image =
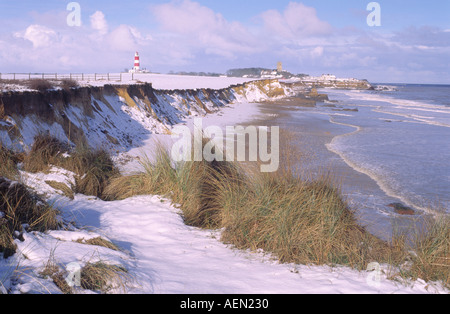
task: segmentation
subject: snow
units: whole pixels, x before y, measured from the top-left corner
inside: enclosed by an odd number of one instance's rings
[[[312,293],[427,293],[424,283],[418,282],[412,288],[382,278],[379,287],[367,285],[367,274],[344,268],[333,269],[326,267],[318,267],[280,264],[268,255],[236,250],[220,242],[220,231],[206,231],[186,226],[183,222],[178,209],[170,205],[169,201],[156,196],[140,196],[117,202],[103,202],[80,197],[64,210],[75,214],[81,223],[88,225],[97,219],[97,227],[106,233],[114,236],[121,246],[132,253],[139,288],[131,289],[128,293],[185,294],[277,294]]]
[[[151,83],[155,89],[165,90],[186,89],[223,89],[233,85],[240,84],[255,80],[255,79],[232,77],[218,77],[198,76],[178,75],[147,73],[110,73],[110,80],[107,79],[107,74],[92,74],[77,74],[72,76],[78,82],[80,86],[103,86],[107,84],[118,85],[126,85],[142,83]],[[18,82],[8,83],[8,81],[0,82],[0,92],[19,91],[33,91],[25,85],[20,84],[20,80],[28,80],[28,74],[25,75],[17,75]],[[58,82],[52,75],[47,75],[45,78],[54,83],[56,90],[61,88],[57,86]],[[13,75],[3,74],[0,77],[5,80],[13,80]],[[58,74],[59,79],[71,77],[69,73],[65,74]]]
[[[152,83],[153,88],[162,90],[189,89],[221,89],[229,87],[231,85],[241,84],[247,82],[255,80],[255,79],[229,77],[216,77],[196,76],[160,74],[148,73],[136,74],[122,73],[122,81],[93,80],[79,81],[80,85],[101,86],[108,84],[124,84],[124,85],[137,83],[139,82]],[[120,76],[120,74],[111,74],[115,76]]]
[[[23,180],[40,193],[46,194],[48,201],[60,209],[63,220],[68,224],[66,230],[51,231],[46,233],[24,232],[23,241],[17,240],[18,253],[6,260],[0,259],[0,292],[23,293],[60,293],[51,280],[38,275],[51,260],[65,269],[74,264],[81,266],[99,261],[113,265],[120,265],[126,268],[130,279],[125,290],[120,287],[112,291],[117,293],[156,294],[260,294],[355,293],[404,294],[449,293],[439,285],[418,280],[413,282],[387,280],[388,274],[381,272],[379,279],[373,271],[358,271],[343,267],[336,267],[281,264],[269,254],[260,251],[254,252],[239,250],[220,241],[221,230],[203,230],[185,225],[178,208],[169,201],[159,196],[139,196],[120,201],[106,202],[93,197],[78,195],[72,200],[63,196],[44,182],[51,180],[63,182],[69,185],[73,182],[73,174],[63,169],[54,167],[46,174],[30,174],[22,172]],[[221,127],[243,123],[261,115],[256,104],[244,102],[234,104],[203,118],[203,126],[216,125]],[[171,142],[169,135],[148,135],[142,144],[125,153],[134,161],[123,166],[125,171],[134,171],[138,166],[135,157],[150,154],[156,140]],[[119,247],[119,251],[82,243],[97,236],[109,240]],[[172,84],[168,79],[159,88],[200,86],[201,81]],[[76,293],[91,293],[95,292],[77,288]],[[182,122],[192,127],[192,117]],[[208,87],[220,85],[215,82],[209,82]],[[227,80],[220,84],[229,84]]]

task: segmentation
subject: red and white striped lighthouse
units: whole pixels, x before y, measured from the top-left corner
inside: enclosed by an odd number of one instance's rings
[[[128,71],[130,72],[128,73],[149,73],[151,72],[144,68],[141,68],[140,61],[140,57],[138,52],[135,53],[134,65],[132,69]]]
[[[134,67],[135,68],[133,68],[135,72],[139,72],[140,70],[140,59],[139,54],[137,51],[135,55]]]

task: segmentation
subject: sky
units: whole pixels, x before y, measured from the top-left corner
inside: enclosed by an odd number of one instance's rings
[[[354,77],[376,83],[411,83],[450,84],[450,0],[378,0],[379,11],[368,7],[370,0],[301,0],[297,1],[275,0],[171,0],[121,0],[81,0],[77,1],[59,0],[0,0],[0,73],[27,73],[31,72],[60,73],[88,73],[120,72],[133,66],[135,51],[140,53],[142,66],[153,72],[163,73],[185,71],[225,73],[228,69],[251,67],[276,68],[277,62],[283,62],[283,68],[295,74],[302,73],[313,75],[333,74],[339,77]],[[368,20],[380,22],[370,27]],[[74,1],[79,7],[70,6]]]

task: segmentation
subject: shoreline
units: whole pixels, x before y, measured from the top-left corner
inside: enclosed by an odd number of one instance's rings
[[[407,230],[426,217],[427,213],[421,213],[415,212],[415,215],[405,215],[392,210],[392,205],[404,201],[397,197],[390,195],[383,190],[374,178],[352,167],[338,154],[329,149],[329,144],[331,144],[334,138],[355,132],[354,127],[332,123],[331,118],[328,114],[311,113],[304,110],[301,118],[293,119],[292,115],[297,111],[315,107],[309,101],[303,102],[301,98],[293,98],[258,103],[261,114],[245,124],[246,126],[251,125],[278,126],[293,133],[297,136],[294,145],[298,145],[300,152],[305,153],[306,158],[302,158],[301,166],[313,176],[323,173],[331,173],[337,180],[345,200],[354,211],[360,224],[364,226],[373,234],[383,239],[390,239],[395,230]],[[301,124],[294,125],[295,122],[301,122]]]

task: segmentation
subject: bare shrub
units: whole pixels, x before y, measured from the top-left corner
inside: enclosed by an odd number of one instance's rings
[[[79,87],[79,85],[77,81],[72,79],[63,79],[60,83],[60,87],[64,89],[65,90],[70,90],[70,89]]]
[[[27,80],[26,85],[31,89],[36,90],[40,92],[44,92],[50,89],[52,89],[54,88],[53,84],[49,81],[44,79],[32,79],[28,81]]]

